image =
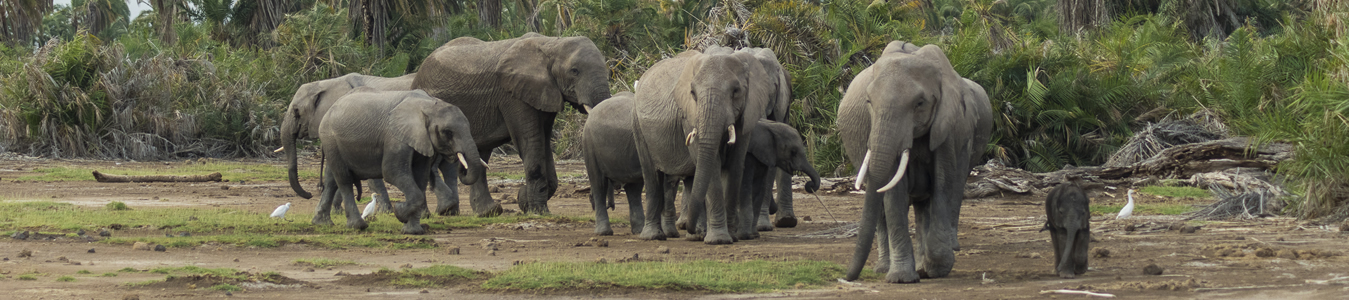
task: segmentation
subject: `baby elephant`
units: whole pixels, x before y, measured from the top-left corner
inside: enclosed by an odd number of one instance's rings
[[[1090,240],[1089,205],[1090,201],[1081,187],[1081,176],[1070,175],[1069,182],[1058,185],[1049,192],[1045,204],[1047,216],[1047,221],[1043,230],[1050,230],[1052,242],[1055,253],[1055,270],[1061,278],[1073,278],[1087,271],[1088,245]]]
[[[737,220],[743,232],[750,232],[752,236],[758,236],[757,231],[770,231],[774,228],[768,221],[768,203],[772,201],[771,189],[774,183],[775,175],[774,169],[779,169],[789,175],[799,171],[804,173],[811,179],[803,188],[809,193],[813,193],[819,188],[820,182],[819,174],[813,167],[808,157],[810,155],[798,131],[786,124],[767,120],[760,120],[750,138],[750,148],[743,178],[744,186],[741,190],[742,199],[750,199],[741,203]],[[787,189],[791,187],[779,187]]]

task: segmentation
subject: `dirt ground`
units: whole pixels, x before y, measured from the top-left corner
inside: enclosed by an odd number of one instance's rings
[[[592,224],[532,223],[429,233],[441,246],[433,249],[398,250],[359,248],[332,250],[302,245],[263,248],[216,246],[170,249],[165,252],[133,250],[130,246],[80,241],[31,241],[0,238],[0,290],[9,291],[0,298],[33,299],[120,299],[128,294],[148,298],[372,298],[394,296],[402,298],[507,299],[635,298],[684,299],[797,298],[1011,299],[1022,298],[1086,298],[1079,295],[1044,295],[1041,291],[1061,289],[1091,290],[1128,298],[1315,299],[1349,299],[1349,235],[1339,232],[1338,226],[1319,226],[1282,217],[1240,221],[1206,222],[1192,234],[1173,229],[1172,224],[1184,223],[1183,216],[1138,215],[1127,222],[1094,217],[1092,247],[1110,251],[1107,257],[1091,257],[1089,271],[1079,278],[1066,280],[1055,277],[1048,233],[1038,231],[1045,220],[1041,197],[1013,196],[965,200],[963,208],[955,269],[948,278],[924,279],[919,284],[837,283],[823,288],[784,290],[761,294],[721,294],[620,289],[524,293],[483,291],[473,282],[423,290],[357,282],[335,274],[367,274],[384,267],[450,265],[486,271],[503,271],[518,261],[613,261],[638,255],[641,260],[822,260],[844,264],[851,258],[855,238],[810,236],[858,220],[862,196],[857,194],[821,194],[819,202],[810,194],[796,193],[797,217],[810,218],[796,227],[761,233],[763,238],[717,247],[678,238],[665,241],[638,241],[625,226],[615,225],[616,236],[600,237],[609,247],[575,246],[594,238]],[[95,207],[118,200],[132,207],[221,207],[267,213],[280,204],[293,201],[295,209],[312,210],[318,199],[305,200],[295,196],[284,181],[258,182],[117,184],[89,182],[17,183],[12,180],[39,167],[66,166],[112,169],[129,166],[167,168],[184,162],[145,162],[0,160],[0,200],[51,200]],[[74,274],[79,270],[90,270],[95,275],[127,268],[185,267],[230,268],[258,273],[273,271],[295,280],[292,284],[245,285],[246,290],[227,297],[224,292],[190,288],[186,283],[130,288],[125,283],[165,278],[162,274],[124,273],[116,278]],[[582,161],[561,161],[557,168],[563,183],[549,205],[554,215],[593,216],[586,194],[573,192],[586,186]],[[356,261],[362,265],[315,269],[292,264],[297,259],[318,257]],[[498,178],[491,182],[502,189],[493,195],[507,207],[519,210],[513,200],[518,182]],[[1093,204],[1121,204],[1126,187],[1091,192]],[[1137,200],[1143,203],[1207,204],[1203,199],[1167,199],[1146,195]],[[491,172],[520,173],[519,162],[493,162]],[[158,235],[158,230],[119,230],[117,236]],[[49,275],[34,281],[16,280],[17,275],[34,271]],[[1164,269],[1163,275],[1145,275],[1142,270],[1152,263]],[[614,216],[627,214],[626,201],[618,201]],[[62,275],[76,276],[76,282],[55,282]],[[484,245],[493,240],[498,250],[489,254]],[[21,250],[32,250],[32,257],[18,258]],[[822,208],[821,201],[828,205],[837,222]],[[282,165],[279,160],[250,162]],[[449,254],[450,248],[460,248],[460,255]],[[318,169],[312,160],[305,168]],[[656,252],[664,245],[670,253]]]

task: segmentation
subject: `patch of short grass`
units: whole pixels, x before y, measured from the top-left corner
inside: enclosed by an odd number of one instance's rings
[[[1213,195],[1207,190],[1199,188],[1186,186],[1146,186],[1139,190],[1139,192],[1158,196],[1181,198],[1188,197],[1193,198],[1209,198]]]
[[[50,182],[59,181],[93,181],[92,171],[97,170],[105,174],[116,175],[203,175],[217,172],[221,173],[223,179],[236,182],[241,180],[250,181],[281,181],[287,179],[286,168],[266,164],[231,162],[212,163],[202,164],[174,164],[169,166],[149,165],[121,166],[109,166],[92,169],[80,167],[65,167],[39,168],[34,171],[44,174],[19,177],[17,180]],[[299,170],[299,176],[303,179],[315,179],[319,178],[317,170]]]
[[[354,261],[348,260],[339,260],[323,258],[308,258],[306,259],[298,259],[294,261],[295,264],[300,265],[306,265],[311,266],[317,268],[326,268],[335,266],[346,265],[358,265],[358,263]]]
[[[76,274],[91,274],[92,272],[88,270],[80,270],[76,272],[78,273]]]
[[[19,280],[37,280],[37,278],[35,274],[23,274],[16,278]]]
[[[168,267],[151,269],[150,273],[167,274],[171,276],[198,275],[206,275],[224,279],[237,280],[246,280],[250,277],[248,273],[239,271],[231,268],[203,268],[195,266],[186,266],[182,267]]]
[[[99,276],[104,277],[116,277],[119,275],[115,272],[108,272],[101,275]]]
[[[130,210],[130,209],[125,203],[118,201],[112,201],[105,205],[106,209],[110,211],[121,211]]]
[[[210,290],[235,292],[242,291],[243,289],[235,285],[231,284],[218,284],[209,288]]]
[[[660,290],[704,290],[718,292],[750,292],[792,288],[800,284],[806,286],[818,286],[828,284],[843,275],[844,267],[836,263],[819,261],[751,261],[728,263],[703,260],[690,262],[585,263],[569,262],[553,262],[521,264],[499,274],[481,284],[485,289],[525,290],[583,289],[609,287],[621,287]]]
[[[1154,205],[1144,204],[1137,204],[1132,215],[1178,215],[1190,212],[1196,210],[1194,206],[1187,204],[1158,204]],[[1112,216],[1117,214],[1125,206],[1121,204],[1119,205],[1090,205],[1090,211],[1095,215],[1103,215]]]
[[[71,276],[61,276],[56,279],[56,281],[61,282],[72,282],[76,280],[77,279]]]
[[[126,267],[119,270],[118,271],[118,272],[127,273],[136,273],[141,271],[134,268],[128,267]]]
[[[465,279],[474,279],[478,277],[475,271],[455,266],[447,265],[435,265],[427,267],[402,270],[397,272],[384,268],[376,272],[393,275],[390,284],[403,287],[428,287],[440,285],[442,283]]]
[[[144,242],[164,245],[170,248],[183,248],[199,246],[209,243],[249,247],[272,248],[290,244],[300,244],[331,249],[345,249],[349,247],[357,247],[399,249],[426,249],[438,247],[434,240],[429,238],[416,236],[408,236],[397,233],[364,233],[354,232],[349,234],[293,235],[280,235],[253,233],[208,235],[196,235],[188,237],[139,237],[125,238],[115,237],[101,241],[112,244],[132,244],[136,242]]]

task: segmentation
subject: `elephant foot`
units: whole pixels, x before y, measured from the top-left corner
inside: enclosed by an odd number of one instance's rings
[[[658,225],[654,224],[646,224],[639,235],[640,239],[645,240],[666,240],[667,238],[664,233]]]
[[[889,264],[881,263],[878,262],[874,267],[874,271],[879,274],[884,274],[889,272]],[[880,260],[884,260],[886,259],[882,259]]]
[[[427,226],[418,222],[411,222],[409,223],[405,223],[402,229],[402,234],[415,235],[422,235],[427,233]]]
[[[681,236],[673,223],[666,222],[661,225],[666,236],[670,238],[677,238]]]
[[[797,226],[798,222],[797,217],[790,215],[779,215],[774,222],[773,226],[780,228],[793,228]]]
[[[437,215],[443,216],[458,215],[458,211],[459,201],[448,201],[439,203],[436,212]]]
[[[731,235],[725,230],[709,230],[703,240],[705,244],[712,245],[718,245],[731,244],[735,241]]]
[[[761,216],[757,219],[756,226],[756,231],[773,231],[774,229],[773,225],[769,221],[767,216]]]
[[[398,221],[403,223],[407,223],[414,219],[412,215],[416,208],[408,206],[406,202],[400,202],[394,205],[394,214]]]
[[[923,278],[940,278],[945,277],[950,274],[951,269],[950,267],[940,268],[936,268],[926,267],[920,266],[917,270],[917,274]]]
[[[705,237],[703,234],[697,233],[691,233],[684,239],[687,241],[703,241]]]
[[[734,241],[751,240],[756,239],[758,236],[757,231],[750,230],[749,232],[742,231],[737,232],[734,236]]]
[[[639,235],[642,231],[643,230],[641,227],[637,226],[630,226],[631,228],[632,234],[637,235]],[[669,237],[671,237],[667,234],[666,236]],[[677,234],[676,236],[673,237],[677,237]]]
[[[609,236],[613,235],[613,231],[609,225],[607,224],[601,224],[597,222],[595,229],[595,233],[596,235],[605,236]]]
[[[330,226],[334,225],[334,224],[329,216],[323,215],[316,215],[311,221],[312,225]]]
[[[1077,274],[1070,270],[1066,270],[1064,271],[1059,271],[1058,274],[1060,278],[1067,279],[1072,279],[1076,278]]]
[[[360,230],[364,230],[368,227],[368,223],[362,219],[358,218],[349,218],[346,225],[348,228]]]
[[[887,274],[885,279],[887,283],[918,283],[920,279],[919,278],[919,274],[911,270],[906,272],[896,270],[888,273]]]
[[[492,203],[491,207],[483,212],[478,213],[477,216],[481,218],[500,216],[505,211],[499,203]]]
[[[676,229],[681,230],[683,230],[687,228],[688,220],[686,217],[682,216],[676,220],[674,226],[675,224]]]

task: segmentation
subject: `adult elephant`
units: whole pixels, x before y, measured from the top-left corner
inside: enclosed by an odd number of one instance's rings
[[[633,132],[633,118],[634,94],[627,92],[621,92],[593,107],[583,128],[582,143],[588,178],[591,185],[592,208],[596,210],[595,233],[599,235],[612,235],[607,208],[614,209],[614,185],[621,186],[627,194],[629,206],[629,218],[633,234],[640,234],[643,228],[645,216],[641,196],[645,184]],[[662,216],[661,227],[667,237],[679,237],[674,225],[673,209],[668,209]],[[674,199],[676,190],[677,178],[668,181],[665,189],[666,199]]]
[[[547,37],[532,32],[521,37],[498,41],[486,42],[470,37],[457,38],[440,47],[424,60],[412,86],[459,107],[469,118],[478,150],[482,157],[490,157],[492,149],[512,141],[525,165],[525,186],[519,190],[518,198],[521,210],[528,213],[548,214],[547,202],[557,189],[558,182],[552,155],[551,141],[555,117],[566,102],[584,113],[587,106],[593,106],[610,97],[608,84],[609,72],[601,53],[590,39],[582,37]],[[470,199],[473,210],[480,216],[499,215],[503,210],[489,195],[486,179],[472,185]],[[484,173],[475,176],[485,177]]]
[[[763,115],[762,104],[758,102],[751,77],[762,74],[761,66],[757,74],[750,73],[757,64],[749,64],[743,55],[732,54],[729,50],[713,48],[705,52],[691,50],[657,63],[641,76],[634,109],[634,133],[646,189],[646,209],[645,225],[639,237],[646,240],[662,240],[666,238],[659,221],[669,199],[665,199],[665,183],[677,176],[693,176],[691,192],[685,198],[694,203],[706,203],[707,231],[703,239],[706,244],[728,244],[734,242],[728,223],[734,224],[735,211],[738,207],[740,184],[725,184],[741,182],[748,143],[736,143],[738,137],[747,138]],[[735,238],[748,239],[751,233],[737,230]]]
[[[281,127],[282,148],[277,151],[284,151],[288,164],[287,174],[292,188],[299,196],[307,199],[312,198],[312,194],[304,190],[298,182],[297,153],[296,140],[318,138],[318,131],[322,118],[336,101],[358,87],[366,87],[376,91],[409,91],[416,73],[391,78],[350,73],[340,77],[307,83],[298,88],[287,109]],[[392,211],[388,193],[383,181],[379,180],[368,180],[367,184],[375,195],[378,211]],[[437,176],[433,178],[433,188],[437,193],[443,207],[448,208],[458,200],[443,199],[451,193],[457,194],[457,186],[451,187]],[[336,208],[340,208],[340,202],[335,202]]]
[[[894,41],[874,64],[863,71],[852,81],[839,107],[838,128],[848,157],[859,165],[858,185],[866,183],[866,193],[858,241],[846,278],[853,281],[858,277],[871,249],[871,242],[878,230],[881,237],[880,254],[876,268],[878,272],[887,272],[886,281],[894,283],[917,283],[920,277],[936,278],[948,275],[954,264],[955,229],[965,181],[971,166],[971,159],[981,153],[991,127],[991,109],[986,97],[981,99],[955,71],[939,46],[929,45],[910,52],[892,50],[905,44]],[[910,204],[915,210],[915,220],[918,243],[915,251],[908,232],[908,216]]]
[[[485,164],[478,156],[467,118],[458,108],[428,95],[421,90],[380,92],[367,88],[358,88],[342,98],[330,108],[319,128],[323,152],[326,157],[324,183],[325,189],[312,223],[319,225],[330,225],[329,209],[336,198],[344,203],[348,228],[364,229],[367,225],[356,208],[351,188],[360,180],[373,179],[385,179],[403,191],[408,199],[394,209],[395,215],[404,225],[402,232],[406,234],[424,234],[425,230],[419,222],[426,212],[425,189],[432,174],[432,168],[444,160],[456,160],[469,171],[460,179],[465,185],[481,181]],[[455,176],[457,171],[445,175]]]
[[[762,65],[766,73],[765,77],[770,85],[765,118],[772,121],[787,123],[789,119],[790,107],[792,100],[790,75],[781,64],[772,50],[765,48],[746,48],[740,50],[754,55]],[[756,227],[764,231],[770,230],[774,227],[787,228],[795,227],[798,223],[794,213],[794,208],[791,187],[791,174],[780,170],[771,170],[768,176],[776,179],[776,201],[770,201],[763,203],[760,208],[762,213],[758,219]],[[769,206],[773,203],[777,203],[778,208],[774,218],[770,225],[767,215],[769,214]],[[767,193],[772,191],[772,184],[762,187]]]

